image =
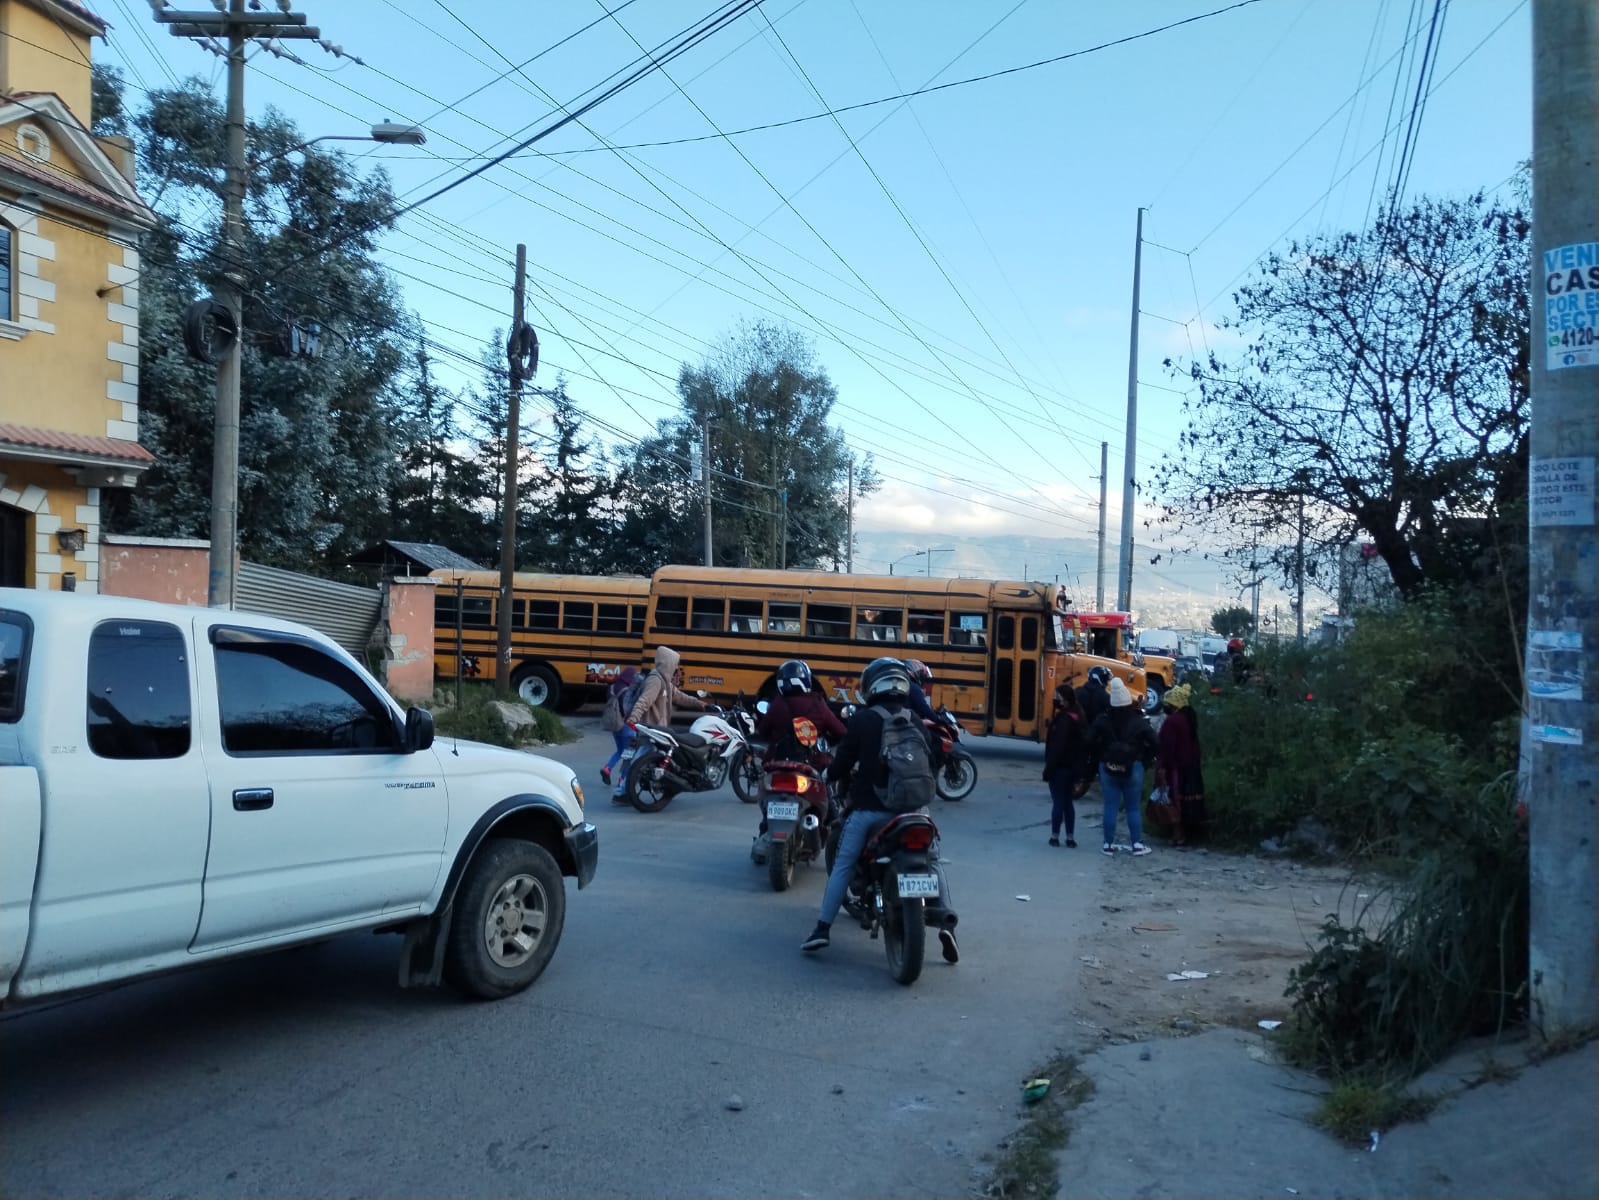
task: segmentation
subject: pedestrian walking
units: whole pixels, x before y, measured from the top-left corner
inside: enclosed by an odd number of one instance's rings
[[[626,720],[626,715],[623,711],[624,699],[638,677],[638,670],[629,665],[621,671],[608,687],[606,701],[602,716],[602,727],[612,734],[615,747],[612,755],[602,767],[600,773],[605,784],[612,785],[612,774],[634,735]]]
[[[1066,847],[1075,849],[1075,800],[1086,787],[1085,766],[1087,754],[1088,727],[1075,692],[1067,682],[1054,691],[1054,710],[1046,737],[1043,777],[1048,786],[1052,801],[1050,846],[1059,846],[1061,833],[1064,826]]]
[[[1113,678],[1108,689],[1109,709],[1092,724],[1090,732],[1090,754],[1097,767],[1103,796],[1103,854],[1116,854],[1116,832],[1119,813],[1125,809],[1132,854],[1145,856],[1151,851],[1142,841],[1141,805],[1145,770],[1154,763],[1158,750],[1155,732],[1141,711],[1135,706],[1130,691],[1122,680]]]

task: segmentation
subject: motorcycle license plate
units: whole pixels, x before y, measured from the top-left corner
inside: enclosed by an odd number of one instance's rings
[[[767,817],[769,821],[788,820],[797,820],[800,812],[800,806],[798,802],[770,801],[767,805]]]
[[[939,893],[937,876],[931,874],[917,875],[901,874],[898,878],[898,894],[904,898],[927,897],[936,897]]]

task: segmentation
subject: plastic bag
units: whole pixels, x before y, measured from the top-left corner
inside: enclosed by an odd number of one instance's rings
[[[1164,786],[1160,786],[1153,789],[1149,799],[1149,803],[1163,806],[1171,803],[1170,795],[1168,789]]]

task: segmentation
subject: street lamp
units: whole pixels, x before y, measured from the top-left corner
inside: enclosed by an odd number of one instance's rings
[[[931,555],[935,553],[953,553],[953,548],[943,547],[945,548],[928,548],[913,552],[890,563],[889,575],[893,575],[895,566],[914,557],[926,556],[927,560],[926,574],[930,577],[931,571]]]
[[[320,142],[335,140],[346,141],[368,141],[382,144],[418,146],[426,143],[425,131],[419,126],[385,122],[372,125],[368,134],[356,135],[323,135],[311,138],[252,162],[252,167],[258,167]]]

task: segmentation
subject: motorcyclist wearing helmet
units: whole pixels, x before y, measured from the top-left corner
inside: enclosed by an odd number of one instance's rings
[[[837,855],[826,886],[817,925],[801,948],[810,953],[830,945],[830,927],[842,904],[860,854],[872,836],[897,815],[886,810],[877,796],[875,770],[881,759],[883,720],[873,707],[881,706],[894,715],[908,704],[912,678],[900,660],[880,657],[867,665],[860,678],[860,690],[866,702],[851,717],[826,776],[846,795],[846,807]],[[945,960],[953,964],[959,957],[954,931],[958,918],[948,904],[948,888],[936,860],[932,865],[941,885],[938,901],[927,906],[925,921],[938,928]]]
[[[1244,640],[1238,636],[1229,640],[1227,648],[1231,673],[1234,684],[1241,685],[1247,682],[1254,664],[1248,657]]]
[[[932,680],[932,672],[922,661],[915,659],[906,659],[903,664],[910,678],[910,690],[906,703],[916,715],[927,722],[936,720],[929,697]]]
[[[835,747],[845,738],[845,726],[815,687],[813,674],[807,664],[800,660],[788,660],[779,667],[776,674],[776,694],[757,723],[756,735],[767,743],[762,756],[763,763],[778,761],[808,762],[825,769],[832,757],[816,750],[818,739],[824,737]]]
[[[1112,678],[1112,672],[1106,666],[1095,666],[1089,670],[1087,680],[1077,691],[1077,697],[1084,714],[1085,723],[1091,726],[1098,717],[1110,709],[1108,688]]]

